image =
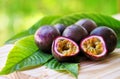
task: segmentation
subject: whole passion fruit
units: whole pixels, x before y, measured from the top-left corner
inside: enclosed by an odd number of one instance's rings
[[[115,32],[113,32],[115,31],[111,29],[111,28],[103,26],[101,26],[93,30],[90,34],[91,35],[97,35],[102,36],[105,42],[107,49],[108,53],[112,52],[116,47],[117,43],[117,36]]]
[[[82,19],[78,21],[74,24],[81,26],[85,28],[88,32],[89,33],[94,29],[98,26],[97,25],[93,20],[89,19]]]
[[[60,36],[62,37],[58,37],[53,41],[52,46],[52,53],[55,58],[59,61],[66,62],[66,61],[69,62],[77,60],[76,59],[76,57],[79,53],[79,47],[75,42],[68,38],[64,37]]]
[[[34,36],[35,41],[38,47],[42,50],[46,52],[50,51],[49,52],[52,50],[51,49],[52,43],[55,38],[60,35],[58,31],[53,27],[48,25],[47,25],[40,27],[36,32]]]
[[[61,36],[63,32],[66,27],[64,24],[57,24],[53,26],[60,32]]]
[[[87,30],[84,28],[77,25],[70,25],[72,26],[68,26],[64,31],[62,35],[63,36],[64,36],[71,39],[76,42],[78,43],[78,41],[79,43],[81,39],[85,38],[88,34]]]
[[[82,40],[80,46],[80,47],[85,55],[89,58],[93,60],[100,60],[104,58],[106,56],[107,50],[105,42],[101,36],[92,35],[94,36],[89,36]]]

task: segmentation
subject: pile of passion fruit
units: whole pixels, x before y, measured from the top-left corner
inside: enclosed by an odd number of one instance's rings
[[[42,26],[37,30],[34,36],[35,37],[35,41],[38,47],[43,51],[47,53],[48,52],[53,53],[51,54],[55,57],[54,58],[61,62],[71,62],[76,61],[77,57],[78,57],[82,56],[79,54],[83,54],[88,58],[92,60],[101,60],[103,59],[115,49],[117,44],[117,38],[116,34],[113,29],[110,28],[106,26],[101,26],[97,27],[97,25],[93,20],[89,19],[81,19],[74,24],[66,27],[64,24],[57,24],[53,26],[48,25]]]

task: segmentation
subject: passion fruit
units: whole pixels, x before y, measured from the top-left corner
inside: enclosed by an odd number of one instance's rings
[[[115,32],[113,32],[115,31],[110,28],[105,26],[101,26],[93,30],[90,34],[91,35],[98,35],[102,37],[103,37],[103,38],[105,42],[108,53],[112,52],[116,47],[117,43],[117,36]]]
[[[64,24],[57,24],[53,26],[60,32],[61,36],[63,32],[66,27]]]
[[[92,35],[94,36],[89,36],[82,40],[80,46],[80,47],[85,55],[89,58],[93,60],[101,60],[106,56],[107,50],[106,45],[104,39],[100,36]]]
[[[88,32],[89,33],[94,29],[98,26],[97,25],[93,20],[89,19],[82,19],[78,21],[74,24],[81,26],[85,28]]]
[[[81,39],[85,38],[88,34],[87,30],[84,28],[77,25],[71,25],[67,27],[64,31],[62,35],[63,36],[64,36],[71,39],[76,42],[78,42],[76,43],[80,42]]]
[[[42,50],[46,52],[50,51],[49,52],[52,50],[51,49],[52,43],[55,38],[61,34],[53,27],[48,25],[46,25],[41,27],[36,31],[36,32],[34,36],[35,41],[38,47]]]
[[[65,61],[69,62],[77,60],[76,59],[76,57],[79,53],[79,46],[72,40],[68,38],[60,36],[61,37],[58,37],[53,41],[52,46],[52,53],[55,59],[56,58],[58,61],[67,62]]]

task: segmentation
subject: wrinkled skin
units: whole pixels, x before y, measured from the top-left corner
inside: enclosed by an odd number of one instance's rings
[[[51,50],[52,43],[55,38],[61,34],[53,27],[48,25],[44,26],[43,26],[39,28],[36,32],[34,36],[35,40],[36,43],[38,47],[42,50],[46,52],[50,52]]]

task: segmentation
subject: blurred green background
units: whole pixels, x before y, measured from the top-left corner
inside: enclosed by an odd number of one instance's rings
[[[57,15],[61,14],[64,15],[69,14],[75,12],[85,12],[90,13],[88,12],[96,13],[100,13],[108,15],[112,15],[120,13],[120,0],[0,0],[0,46],[2,46],[6,40],[13,36],[14,35],[22,31],[27,29],[39,20],[42,16],[49,15]]]

